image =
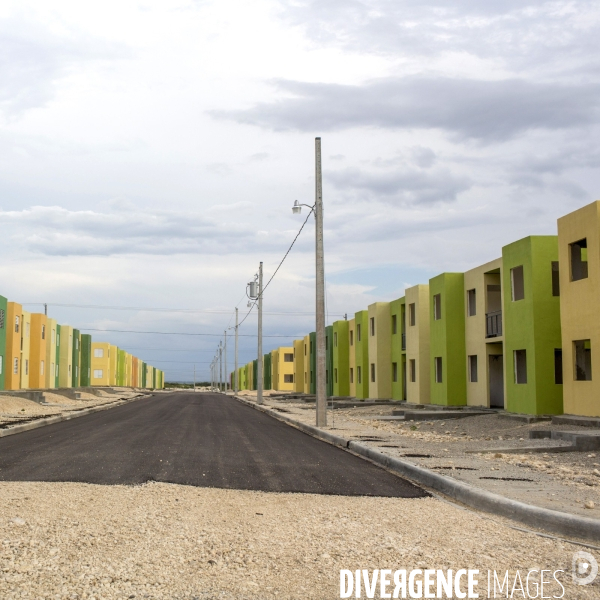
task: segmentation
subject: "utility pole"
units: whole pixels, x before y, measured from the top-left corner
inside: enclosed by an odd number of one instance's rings
[[[235,368],[234,381],[234,391],[236,395],[239,391],[238,370],[238,309],[236,306],[235,313],[235,353],[234,364]]]
[[[46,317],[48,315],[48,311],[47,306],[49,306],[45,303],[44,305],[45,313],[44,313]]]
[[[323,209],[321,155],[321,137],[316,137],[315,142],[315,173],[316,177],[315,196],[315,221],[316,243],[316,364],[316,427],[327,427],[326,368],[325,312],[324,287],[324,259],[323,236]]]
[[[218,349],[219,357],[219,391],[223,391],[223,373],[222,366],[223,368],[222,354],[222,342],[223,341],[219,342],[219,351]]]
[[[229,380],[227,364],[227,330],[225,330],[224,335],[225,342],[224,343],[224,378],[225,376],[224,382],[225,392],[228,392]]]
[[[263,371],[262,326],[262,308],[263,276],[263,264],[261,260],[259,267],[258,311],[258,343],[257,382],[257,404],[263,404]]]

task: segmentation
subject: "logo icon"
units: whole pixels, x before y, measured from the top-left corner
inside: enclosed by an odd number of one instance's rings
[[[582,551],[578,551],[573,555],[572,566],[572,575],[574,583],[581,585],[588,585],[594,581],[598,573],[598,563],[594,557],[590,553]]]

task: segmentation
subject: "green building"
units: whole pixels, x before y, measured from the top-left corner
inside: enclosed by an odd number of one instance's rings
[[[81,334],[79,329],[73,329],[72,363],[72,387],[79,387],[81,379]]]
[[[56,328],[56,345],[55,368],[55,388],[59,388],[59,376],[60,366],[61,344],[61,325],[57,323]]]
[[[142,363],[141,383],[141,388],[146,388],[147,378],[146,369],[147,371],[147,363],[143,362]]]
[[[345,320],[333,322],[333,396],[350,396],[349,355],[350,355],[349,338],[349,322]]]
[[[432,404],[451,406],[467,405],[466,383],[467,379],[466,364],[464,273],[443,273],[429,280],[430,326],[430,396]]]
[[[326,393],[328,397],[334,396],[333,360],[333,352],[334,348],[333,343],[333,326],[326,326],[325,332],[326,360]]]
[[[11,367],[7,364],[6,357],[6,343],[7,321],[7,299],[0,295],[0,390],[5,390],[5,385],[4,381],[5,375],[5,369]]]
[[[253,374],[252,383],[252,388],[253,390],[257,390],[258,377],[257,360],[256,359],[252,361],[252,376]]]
[[[392,400],[406,400],[406,338],[405,307],[406,309],[405,297],[390,302],[391,326],[391,357],[392,365],[391,374]]]
[[[263,390],[272,390],[272,358],[271,353],[264,354],[263,365]]]
[[[530,236],[502,248],[502,269],[504,297],[503,304],[506,411],[525,414],[561,414],[563,410],[563,396],[562,347],[560,321],[560,302],[558,280],[558,236]]]
[[[369,397],[369,366],[368,343],[368,309],[355,313],[355,341],[354,345],[355,349],[356,381],[356,398],[361,399],[365,399]]]
[[[309,392],[311,394],[316,394],[316,332],[311,332],[309,335],[309,381],[310,385]]]
[[[123,387],[121,386],[125,386],[126,362],[126,353],[123,349],[118,349],[117,362],[117,385]]]
[[[86,387],[91,385],[91,370],[92,348],[92,336],[88,334],[81,334],[81,358],[80,381],[80,385]]]

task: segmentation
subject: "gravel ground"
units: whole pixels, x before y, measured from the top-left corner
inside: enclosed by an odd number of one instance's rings
[[[553,425],[549,422],[528,424],[495,414],[448,420],[419,422],[381,421],[377,417],[390,416],[397,404],[340,409],[329,412],[329,430],[343,437],[359,441],[382,452],[414,463],[477,486],[530,504],[600,519],[600,452],[536,453],[511,454],[498,452],[472,454],[472,450],[533,446],[542,447],[570,444],[544,439],[529,440],[529,431],[533,429],[586,430],[582,427]],[[288,399],[266,398],[265,404],[302,422],[314,425],[315,404]],[[246,395],[246,399],[252,400],[256,396]]]
[[[108,599],[127,598],[176,599],[339,598],[339,569],[479,568],[480,597],[484,597],[487,569],[510,572],[511,581],[517,568],[523,578],[529,569],[564,569],[561,576],[568,600],[600,598],[600,580],[585,588],[572,585],[570,571],[573,553],[585,548],[513,529],[500,519],[492,519],[433,498],[410,499],[322,496],[225,490],[153,483],[133,487],[62,483],[0,483],[0,598],[5,599]],[[549,595],[560,595],[560,587],[554,586]],[[590,551],[600,558],[599,550]]]

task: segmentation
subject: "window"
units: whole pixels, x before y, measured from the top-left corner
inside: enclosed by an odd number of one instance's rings
[[[293,374],[284,374],[284,383],[292,383],[294,382],[294,378]]]
[[[349,331],[349,336],[350,346],[353,346],[354,336],[354,331],[352,330]]]
[[[327,351],[328,348],[328,342],[329,338],[326,334],[325,341],[325,345]]]
[[[410,305],[409,303],[409,326],[415,326],[416,324],[416,307],[415,303],[411,303]]]
[[[562,355],[562,349],[554,349],[554,362],[555,380],[555,384],[563,384],[563,378]]]
[[[442,357],[435,357],[434,359],[435,377],[435,382],[438,383],[442,383]]]
[[[45,340],[45,325],[42,325],[41,332],[41,339],[44,340]]]
[[[526,350],[514,350],[514,361],[515,379],[515,383],[520,384],[527,384],[527,369]]]
[[[370,334],[372,337],[375,336],[375,319],[376,318],[372,317],[370,319]]]
[[[376,374],[376,370],[374,362],[373,364],[372,362],[370,366],[371,382],[375,382]]]
[[[588,276],[587,247],[587,239],[585,238],[569,245],[570,255],[571,277],[571,281],[575,281],[587,278]]]
[[[361,368],[359,365],[357,368],[357,381],[360,385],[362,382],[361,372]]]
[[[308,345],[304,344],[304,354],[306,357],[307,353],[307,346]]]
[[[337,332],[334,332],[334,347],[338,347],[338,339]]]
[[[293,362],[293,357],[294,359],[293,353],[284,353],[284,362]]]
[[[397,315],[392,315],[392,334],[397,334]]]
[[[51,374],[55,373],[55,363],[52,362],[51,365],[50,375],[53,375]]]
[[[582,381],[589,381],[592,379],[591,364],[591,344],[589,339],[585,340],[573,341],[575,364],[575,380]]]
[[[60,365],[56,364],[55,371],[55,377],[58,377],[59,375],[59,366]]]
[[[334,383],[338,384],[338,369],[336,368],[334,368]]]
[[[552,287],[552,296],[560,296],[560,292],[559,269],[559,265],[558,261],[551,261]]]
[[[19,331],[20,320],[19,316],[15,316],[15,332],[18,333]]]
[[[60,346],[60,334],[57,333],[56,344],[58,346]]]
[[[524,299],[524,285],[523,266],[519,266],[511,269],[510,271],[511,277],[511,281],[512,301],[518,301]]]
[[[440,320],[441,318],[441,294],[437,294],[433,296],[433,316],[434,320]]]
[[[469,355],[468,358],[469,380],[470,382],[474,383],[478,382],[477,361],[477,355]]]
[[[103,370],[101,369],[95,369],[94,372],[94,379],[99,379],[103,378]]]
[[[18,374],[19,372],[19,360],[18,358],[14,358],[13,368],[13,372],[14,374]]]
[[[30,324],[28,321],[26,324],[26,337],[29,338],[30,336]]]
[[[412,382],[416,382],[416,361],[415,359],[411,359],[409,360],[410,374],[410,381]]]
[[[40,375],[44,375],[44,362],[43,359],[40,363]]]
[[[398,382],[398,365],[395,361],[393,364],[392,362],[392,381],[394,382]]]
[[[77,336],[75,339],[75,349],[78,350],[79,348],[79,339]]]
[[[314,350],[313,349],[313,342],[311,339],[310,344],[310,353],[312,354]]]
[[[352,368],[351,367],[349,371],[350,379],[350,383],[354,383],[354,369]]]
[[[25,359],[25,375],[28,375],[29,360],[27,359]]]
[[[472,289],[467,291],[467,316],[476,316],[476,289]]]
[[[304,376],[304,381],[306,385],[307,382],[307,374],[305,371]]]
[[[0,329],[4,329],[5,325],[5,313],[4,309],[0,309]]]
[[[75,366],[75,376],[76,378],[80,375],[79,374],[78,366]]]
[[[361,324],[357,324],[356,327],[356,336],[357,342],[360,342],[361,340]]]
[[[51,342],[53,346],[56,342],[56,333],[55,329],[52,329]]]
[[[104,352],[103,348],[95,348],[94,351],[94,358],[103,358],[104,356]]]

